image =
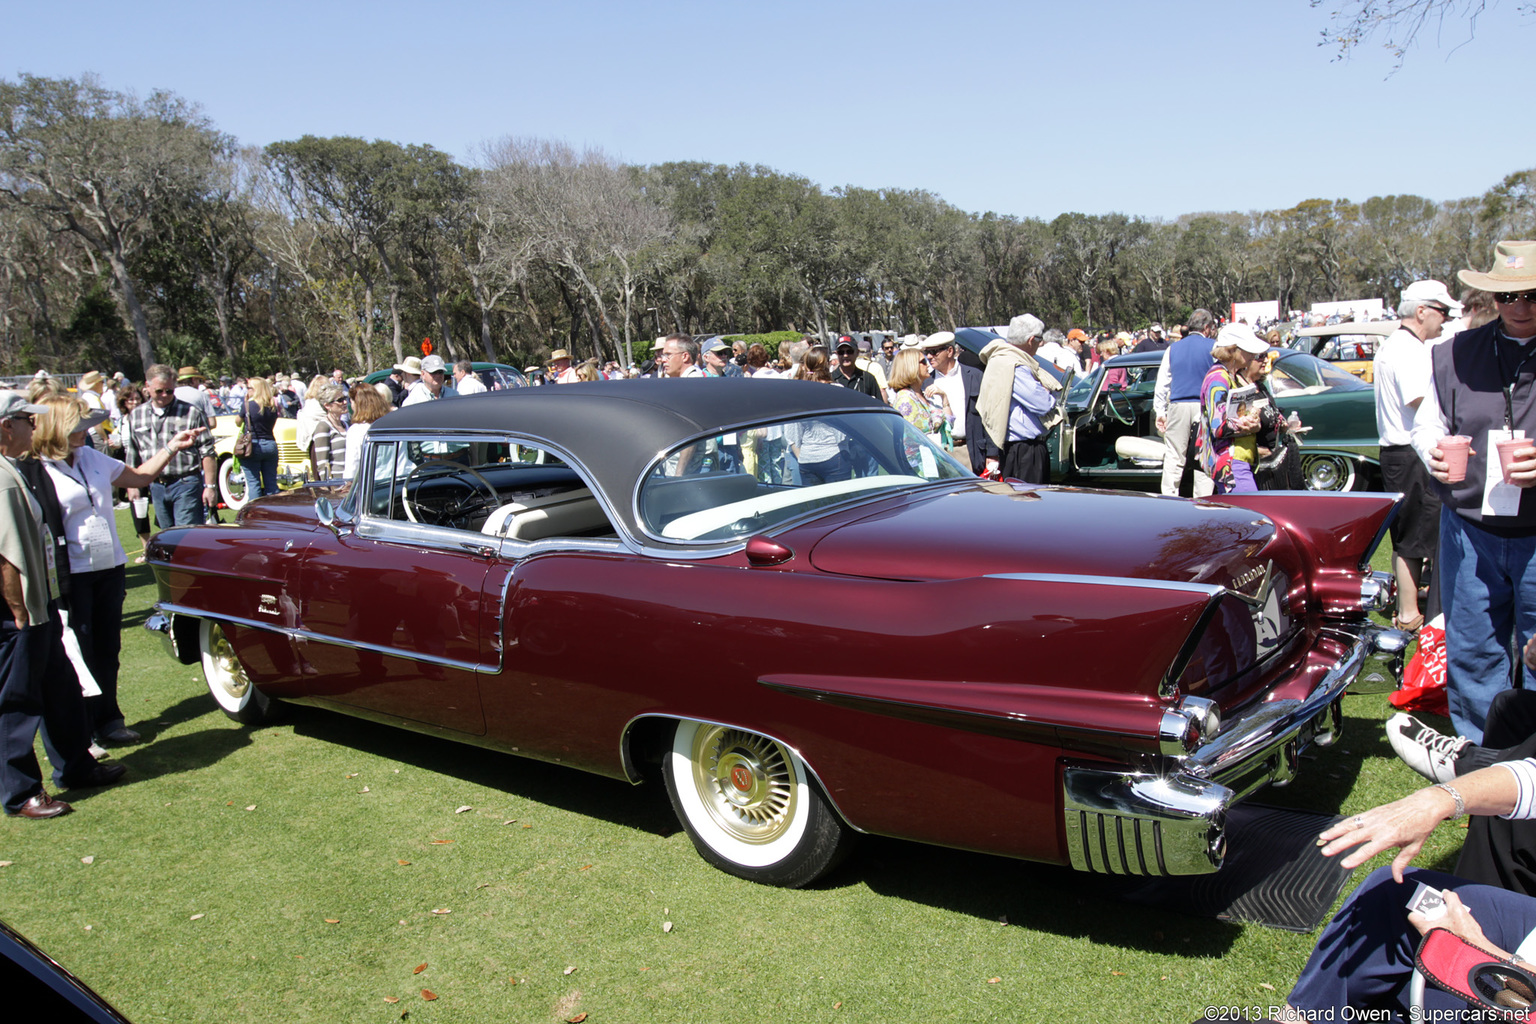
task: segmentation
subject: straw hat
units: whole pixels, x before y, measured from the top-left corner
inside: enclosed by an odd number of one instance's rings
[[[80,390],[87,390],[94,389],[97,385],[102,384],[104,379],[102,375],[99,371],[91,370],[82,375],[77,383]]]
[[[201,371],[195,366],[183,366],[178,371],[178,383],[204,379]]]
[[[1469,287],[1490,292],[1518,291],[1536,288],[1536,241],[1506,241],[1496,243],[1494,267],[1486,274],[1471,270],[1458,271],[1458,279]]]
[[[549,360],[551,364],[563,360],[568,362],[572,359],[570,353],[564,349],[557,349],[552,352]]]
[[[408,356],[403,359],[401,363],[395,365],[391,369],[419,377],[422,373],[422,362],[420,358],[415,356]]]

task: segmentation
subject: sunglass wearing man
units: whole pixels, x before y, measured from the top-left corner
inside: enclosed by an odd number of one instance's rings
[[[1493,696],[1514,685],[1512,651],[1519,651],[1536,629],[1536,496],[1536,446],[1520,445],[1514,451],[1508,474],[1503,474],[1495,442],[1502,437],[1536,438],[1536,241],[1501,241],[1496,245],[1492,269],[1487,274],[1465,269],[1457,275],[1465,286],[1493,293],[1499,318],[1481,327],[1464,332],[1430,349],[1431,383],[1415,417],[1411,441],[1442,487],[1441,539],[1435,573],[1444,607],[1450,716],[1458,734],[1480,744]],[[1464,481],[1451,483],[1440,440],[1451,435],[1471,436],[1471,452]]]

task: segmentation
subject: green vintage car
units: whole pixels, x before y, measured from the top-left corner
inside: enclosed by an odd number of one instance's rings
[[[1114,356],[1062,393],[1066,419],[1051,435],[1052,482],[1153,491],[1159,487],[1164,443],[1157,431],[1152,406],[1161,351]],[[1330,491],[1380,489],[1374,387],[1330,363],[1304,352],[1275,348],[1276,363],[1269,382],[1282,413],[1296,412],[1306,430],[1302,435],[1303,473],[1308,489]],[[1106,386],[1105,382],[1117,368],[1126,371],[1123,387]]]

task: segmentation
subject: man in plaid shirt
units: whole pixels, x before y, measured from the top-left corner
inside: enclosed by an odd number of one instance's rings
[[[206,428],[195,446],[173,453],[162,475],[149,487],[158,526],[162,529],[175,525],[194,525],[204,523],[206,509],[214,507],[217,500],[215,447],[210,424],[202,411],[175,397],[176,373],[171,367],[156,363],[146,372],[149,401],[134,409],[126,422],[123,461],[129,465],[139,465],[154,455],[182,430]],[[130,500],[139,497],[136,488],[128,491]]]

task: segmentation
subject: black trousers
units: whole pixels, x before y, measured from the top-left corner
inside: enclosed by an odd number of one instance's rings
[[[1536,896],[1536,820],[1508,820],[1495,816],[1475,816],[1470,819],[1467,834],[1455,873],[1468,880]],[[1503,690],[1491,702],[1485,725],[1483,750],[1462,772],[1492,763],[1536,756],[1536,690]]]
[[[1026,483],[1048,484],[1050,480],[1049,453],[1043,438],[1030,440],[1010,441],[1004,446],[1000,463],[1000,473],[1003,478],[1013,478]]]
[[[45,747],[54,765],[56,778],[82,778],[96,765],[88,750],[89,738],[83,699],[73,672],[68,666],[56,614],[49,622],[20,629],[8,615],[0,621],[0,801],[7,813],[13,813],[42,789],[41,769],[32,747],[40,726],[46,726]]]

